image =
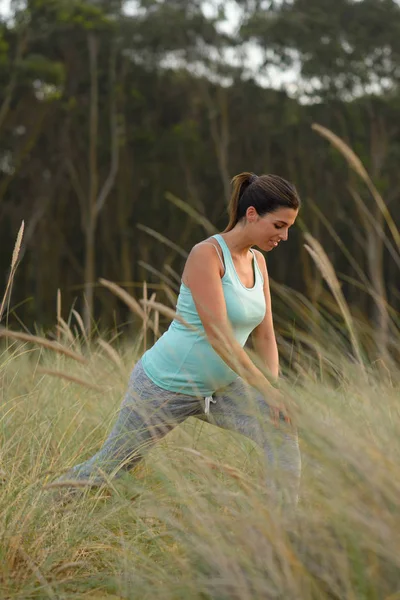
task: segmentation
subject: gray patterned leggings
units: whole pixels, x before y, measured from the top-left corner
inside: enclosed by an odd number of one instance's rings
[[[99,451],[90,459],[74,467],[57,481],[78,480],[93,485],[100,485],[123,469],[128,470],[132,469],[151,446],[188,417],[193,416],[210,422],[217,426],[237,432],[254,441],[263,449],[268,473],[267,480],[267,488],[273,493],[277,480],[272,473],[277,474],[281,484],[275,489],[285,504],[297,504],[301,465],[297,433],[281,419],[278,428],[271,423],[269,407],[264,398],[255,390],[246,385],[242,379],[238,378],[231,384],[215,393],[209,414],[205,416],[205,403],[204,399],[165,390],[153,383],[146,375],[140,361],[134,367],[130,378],[126,395],[121,407],[118,418],[110,434]]]

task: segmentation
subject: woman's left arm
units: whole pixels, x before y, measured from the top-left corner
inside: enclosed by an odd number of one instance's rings
[[[269,371],[273,378],[279,378],[279,357],[273,322],[270,290],[268,273],[265,258],[259,251],[255,251],[258,264],[263,275],[264,281],[264,293],[266,305],[266,312],[263,320],[252,333],[252,338],[255,350],[261,361],[262,365]]]

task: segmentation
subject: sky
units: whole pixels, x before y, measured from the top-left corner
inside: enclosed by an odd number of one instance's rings
[[[3,14],[8,12],[9,10],[10,0],[0,0],[0,13]]]

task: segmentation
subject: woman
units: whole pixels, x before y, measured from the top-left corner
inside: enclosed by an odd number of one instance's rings
[[[273,324],[267,268],[264,256],[251,247],[255,245],[269,253],[288,237],[288,231],[295,221],[300,207],[300,199],[294,186],[276,175],[257,176],[251,173],[242,173],[233,179],[233,191],[229,209],[230,221],[225,231],[198,244],[192,250],[185,265],[177,306],[178,319],[174,320],[167,331],[135,366],[131,375],[127,393],[114,428],[99,452],[89,460],[75,467],[60,479],[84,481],[91,485],[98,485],[122,470],[131,469],[149,447],[189,416],[204,418],[218,426],[237,431],[261,445],[268,464],[279,475],[285,475],[284,498],[290,504],[296,504],[300,474],[300,458],[297,436],[281,403],[279,393],[247,355],[243,348],[251,332],[262,367],[275,379],[279,375],[278,353]],[[266,485],[273,490],[271,478]]]

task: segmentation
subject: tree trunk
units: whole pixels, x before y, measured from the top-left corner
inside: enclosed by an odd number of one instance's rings
[[[93,316],[94,298],[95,265],[95,224],[93,220],[88,225],[85,235],[85,256],[84,279],[84,308],[83,312],[84,316],[84,325],[87,333],[90,334]]]
[[[116,66],[117,46],[114,41],[111,49],[109,78],[110,92],[110,118],[111,140],[111,157],[109,174],[99,190],[98,163],[97,149],[98,145],[98,107],[99,87],[98,64],[98,39],[92,31],[88,36],[88,42],[90,73],[90,119],[89,142],[89,192],[88,205],[84,217],[85,225],[84,229],[86,242],[85,273],[84,287],[86,296],[84,311],[84,324],[89,338],[93,316],[94,294],[93,286],[96,278],[95,266],[96,262],[95,250],[96,242],[96,231],[98,218],[115,184],[119,166],[119,138],[116,93]]]
[[[85,269],[84,292],[85,297],[84,308],[84,324],[87,334],[90,336],[93,314],[94,292],[93,287],[95,279],[95,241],[96,219],[96,202],[98,190],[97,142],[98,138],[98,43],[95,34],[89,32],[88,37],[89,60],[90,70],[90,90],[89,155],[89,204],[86,215],[85,240]]]
[[[209,91],[207,82],[200,80],[200,86],[207,105],[211,136],[214,144],[219,171],[224,191],[225,202],[228,204],[230,199],[231,193],[229,166],[229,147],[230,139],[229,118],[228,99],[226,90],[222,87],[217,90],[217,101],[213,100]]]

